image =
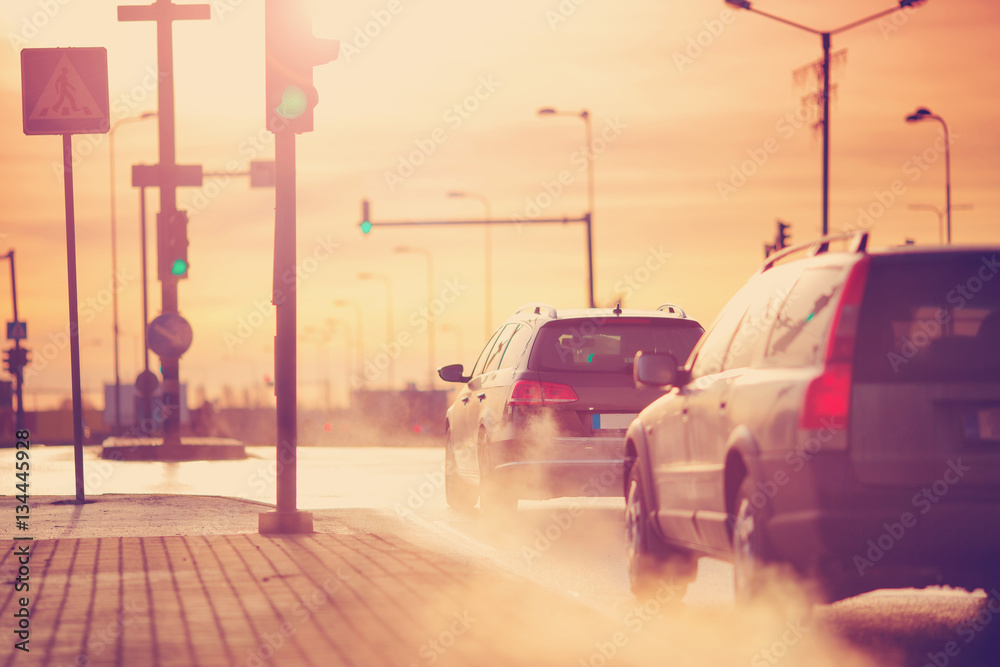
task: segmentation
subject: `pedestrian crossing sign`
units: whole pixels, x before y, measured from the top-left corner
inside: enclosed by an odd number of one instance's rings
[[[110,127],[107,63],[107,52],[104,47],[92,48],[64,48],[22,49],[21,54],[22,76],[22,104],[24,133],[29,135],[42,134],[84,134],[107,133]]]

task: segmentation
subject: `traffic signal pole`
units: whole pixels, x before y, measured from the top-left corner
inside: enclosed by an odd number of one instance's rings
[[[590,307],[595,307],[593,262],[591,213],[589,212],[578,218],[536,218],[521,220],[493,220],[489,219],[481,220],[420,221],[407,221],[373,222],[370,217],[370,205],[368,200],[362,200],[362,221],[358,224],[363,234],[368,234],[376,227],[452,226],[478,226],[536,224],[550,224],[585,223],[587,242],[587,299]]]
[[[15,393],[17,402],[16,415],[16,429],[19,430],[25,429],[22,384],[23,386],[23,366],[18,365],[14,372],[15,382]],[[10,259],[10,265],[13,311],[13,318],[15,323],[19,322],[18,314],[16,284],[15,261],[15,252],[12,248],[4,257]],[[14,342],[15,346],[14,350],[21,350],[20,338],[15,338]],[[17,355],[21,355],[18,351]]]
[[[339,49],[339,42],[314,38],[305,4],[299,0],[265,0],[265,115],[267,127],[275,136],[275,231],[272,300],[276,313],[276,332],[274,346],[277,441],[276,456],[276,511],[259,514],[258,529],[261,534],[290,533],[309,533],[313,531],[313,514],[297,510],[297,346],[296,297],[296,134],[313,131],[313,109],[319,97],[312,83],[312,67],[336,59]]]
[[[295,132],[279,132],[275,138],[276,182],[274,269],[272,298],[276,313],[276,332],[274,346],[275,370],[274,374],[277,418],[277,510],[279,521],[293,522],[298,518],[296,497],[297,483],[297,344],[297,310],[295,286],[296,209]],[[311,514],[307,520],[311,531]]]
[[[166,238],[176,238],[182,232],[186,258],[186,215],[177,209],[176,195],[178,184],[175,141],[175,113],[172,26],[175,20],[206,20],[211,18],[211,6],[207,4],[193,5],[178,5],[169,0],[156,0],[149,6],[118,6],[118,21],[156,21],[157,32],[159,169],[158,180],[160,208],[157,218],[159,244]],[[163,383],[163,447],[176,448],[181,446],[181,429],[179,359],[161,356]],[[162,314],[178,314],[178,283],[182,275],[175,275],[161,266],[160,275],[162,290]],[[183,223],[184,229],[175,228]]]

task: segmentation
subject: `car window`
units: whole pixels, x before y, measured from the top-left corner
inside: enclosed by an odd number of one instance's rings
[[[545,324],[540,330],[533,346],[530,367],[537,370],[600,373],[631,374],[635,356],[638,351],[669,353],[679,360],[686,359],[703,332],[701,326],[693,320],[636,317],[618,318],[600,317],[596,318],[559,320]]]
[[[749,305],[751,292],[749,284],[738,292],[722,310],[694,353],[693,362],[691,366],[691,378],[698,378],[717,373],[721,371],[726,352],[740,322]]]
[[[483,373],[487,358],[503,328],[502,327],[496,331],[483,349],[469,377],[475,377]]]
[[[853,375],[858,381],[888,383],[921,382],[997,382],[1000,377],[1000,278],[996,277],[997,261],[994,253],[969,252],[944,255],[933,254],[874,258],[871,264],[860,314]]]
[[[840,265],[805,269],[779,310],[769,337],[765,354],[764,364],[768,366],[793,367],[811,366],[818,362],[828,339],[828,329],[846,277],[846,269]]]
[[[519,325],[511,338],[507,344],[501,358],[499,368],[504,369],[515,366],[521,358],[530,339],[532,332],[532,327],[525,325]]]
[[[762,347],[783,303],[788,296],[792,286],[801,274],[801,266],[786,265],[773,268],[761,275],[751,287],[751,305],[740,322],[736,333],[727,350],[722,366],[722,370],[748,367],[754,358],[758,349]]]
[[[506,348],[509,341],[513,335],[517,326],[513,324],[507,324],[501,331],[494,345],[487,358],[483,373],[493,371],[498,369],[501,357]]]

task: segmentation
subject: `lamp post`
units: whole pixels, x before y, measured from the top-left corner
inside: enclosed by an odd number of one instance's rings
[[[909,210],[924,210],[932,212],[937,215],[939,223],[939,245],[945,245],[944,238],[944,222],[945,210],[937,206],[929,204],[909,204]],[[960,204],[951,206],[952,210],[970,210],[974,206],[970,204]]]
[[[484,339],[488,339],[491,331],[492,321],[492,251],[491,226],[487,221],[485,225],[485,294]],[[476,193],[460,191],[451,191],[446,196],[453,198],[474,198],[482,202],[485,210],[485,221],[492,220],[491,208],[489,202],[484,195]]]
[[[820,31],[754,8],[749,0],[724,0],[724,2],[736,8],[748,10],[787,25],[821,36],[823,52],[823,89],[822,93],[823,113],[822,200],[822,236],[828,235],[829,194],[830,96],[830,77],[831,63],[830,58],[831,36],[848,30],[908,7],[919,5],[923,0],[898,0],[898,7],[893,7],[829,31]]]
[[[947,245],[951,245],[952,241],[951,228],[951,180],[950,157],[950,139],[948,126],[942,117],[933,113],[928,109],[922,107],[917,109],[914,113],[905,118],[906,122],[911,123],[923,122],[929,120],[939,121],[943,127],[945,146],[946,192]]]
[[[388,382],[388,389],[394,388],[394,361],[390,352],[392,347],[394,332],[393,319],[392,290],[391,281],[388,275],[368,272],[362,272],[357,275],[359,280],[379,280],[385,282],[386,292],[386,352],[388,359],[388,369],[389,373]]]
[[[332,304],[337,307],[354,307],[356,314],[356,348],[357,358],[356,369],[358,380],[360,387],[364,387],[364,370],[363,366],[364,362],[363,333],[363,310],[357,302],[345,299],[335,299]]]
[[[115,410],[115,421],[116,435],[120,435],[122,430],[121,417],[120,391],[119,346],[118,285],[117,256],[116,203],[115,162],[115,132],[122,124],[137,122],[158,116],[156,111],[147,111],[138,116],[124,118],[116,122],[108,131],[109,143],[111,238],[111,255],[113,314],[114,360],[115,384],[114,394]]]
[[[553,108],[540,108],[537,113],[542,116],[550,115],[557,116],[575,116],[580,118],[584,121],[585,129],[587,161],[587,170],[588,210],[586,216],[587,251],[588,261],[588,283],[589,305],[590,309],[596,307],[594,295],[594,282],[592,232],[592,227],[594,208],[594,162],[591,117],[588,110],[584,109],[578,112],[566,112],[557,110]]]
[[[431,311],[433,300],[434,281],[433,276],[433,257],[430,251],[423,248],[408,246],[395,246],[394,253],[414,253],[423,254],[427,261],[427,292],[428,314],[428,371],[427,384],[428,390],[433,390],[435,339],[435,332],[434,315]]]

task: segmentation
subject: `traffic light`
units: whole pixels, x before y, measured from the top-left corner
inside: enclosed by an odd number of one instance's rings
[[[4,367],[11,375],[18,375],[21,370],[28,362],[28,350],[25,348],[19,348],[15,347],[5,351],[4,358]]]
[[[157,217],[158,259],[158,276],[161,281],[187,278],[189,266],[187,253],[188,249],[187,227],[188,219],[186,212],[182,211],[176,211],[171,215],[160,212]]]
[[[373,226],[370,220],[370,210],[369,201],[365,199],[366,200],[362,200],[362,220],[359,226],[363,234],[369,234]]]
[[[776,244],[777,249],[782,249],[788,247],[788,242],[790,238],[788,231],[790,228],[790,224],[784,223],[780,221],[777,221],[778,229],[776,237]]]
[[[273,133],[288,132],[302,133],[313,131],[313,110],[318,101],[318,94],[313,84],[313,67],[335,60],[339,53],[339,41],[315,38],[312,33],[311,20],[303,0],[265,0],[266,111],[267,128]]]

